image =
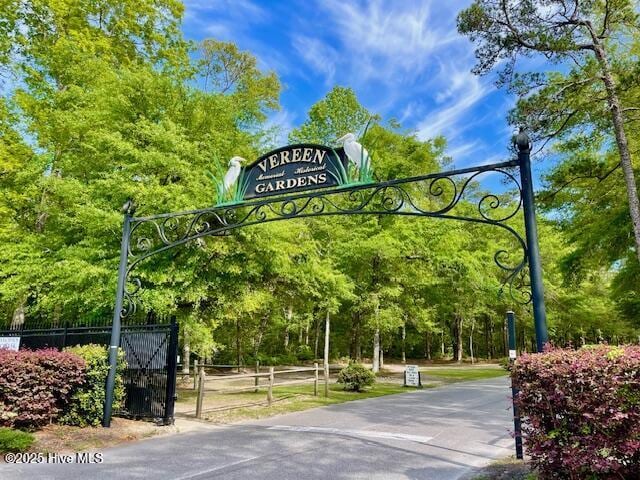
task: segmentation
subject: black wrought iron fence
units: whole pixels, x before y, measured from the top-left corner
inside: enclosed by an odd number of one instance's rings
[[[120,345],[124,352],[127,366],[122,374],[126,393],[124,405],[117,414],[125,417],[153,419],[164,424],[173,424],[174,413],[178,338],[178,327],[174,317],[167,322],[149,324],[123,325]],[[94,344],[109,346],[111,331],[111,325],[73,326],[68,325],[44,328],[38,325],[22,323],[0,331],[0,337],[20,337],[20,349],[56,348],[60,350],[68,346]],[[163,320],[154,317],[155,322]]]

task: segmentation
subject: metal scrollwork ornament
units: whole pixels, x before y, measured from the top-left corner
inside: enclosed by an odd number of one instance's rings
[[[353,185],[329,190],[319,190],[281,197],[274,197],[193,211],[132,218],[129,242],[127,276],[144,260],[156,254],[205,236],[228,235],[232,230],[251,225],[281,220],[319,216],[364,214],[413,216],[431,218],[443,218],[489,225],[503,229],[518,247],[518,258],[503,248],[498,248],[494,256],[494,263],[505,272],[503,287],[509,290],[512,300],[526,304],[531,298],[528,292],[515,295],[515,291],[526,289],[526,285],[516,281],[527,264],[527,246],[521,235],[506,223],[518,213],[522,205],[521,185],[507,169],[517,166],[516,161],[499,164],[440,173],[378,183]],[[478,176],[497,173],[512,186],[515,192],[510,201],[494,193],[482,194],[475,188]],[[136,298],[142,284],[138,278],[128,280],[132,288],[125,289],[123,317],[135,312]],[[475,206],[473,210],[467,208],[472,201]],[[465,208],[458,209],[464,199]]]

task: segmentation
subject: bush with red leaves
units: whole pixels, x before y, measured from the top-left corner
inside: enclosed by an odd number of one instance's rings
[[[520,391],[516,398],[523,420],[523,436],[526,450],[542,478],[556,479],[618,479],[633,480],[640,479],[640,347],[632,346],[616,347],[598,344],[576,350],[560,349],[547,349],[543,354],[524,354],[517,361],[512,371],[512,376]]]
[[[0,426],[28,429],[33,429],[50,423],[64,410],[76,388],[84,382],[85,374],[85,361],[71,352],[60,352],[54,349],[12,351],[0,348]]]

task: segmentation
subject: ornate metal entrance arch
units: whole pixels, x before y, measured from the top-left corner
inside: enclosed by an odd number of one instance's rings
[[[521,303],[533,303],[537,345],[539,352],[547,341],[547,335],[530,166],[530,145],[528,137],[522,131],[517,137],[518,159],[506,162],[436,173],[377,183],[354,184],[327,190],[314,190],[310,192],[223,205],[198,210],[162,214],[144,217],[135,217],[135,206],[129,201],[124,207],[124,220],[118,281],[110,347],[111,368],[109,373],[103,420],[103,426],[110,426],[117,349],[120,342],[120,329],[122,320],[135,313],[139,303],[138,294],[143,282],[134,273],[135,268],[147,258],[203,237],[228,235],[232,230],[252,225],[289,219],[335,215],[357,215],[368,214],[450,219],[489,225],[503,229],[520,249],[515,261],[505,249],[498,249],[494,255],[495,264],[505,272],[503,287],[507,287],[512,298]],[[518,191],[517,202],[503,202],[497,194],[479,194],[474,189],[474,181],[486,174],[498,174]],[[531,293],[523,291],[519,300],[514,297],[515,280],[529,263]],[[506,222],[516,216],[522,206],[525,222],[526,240]],[[468,211],[461,212],[459,208],[462,199],[474,200],[473,215]],[[512,171],[515,167],[520,172],[520,183]]]

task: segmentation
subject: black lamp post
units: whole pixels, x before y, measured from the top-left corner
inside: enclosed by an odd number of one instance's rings
[[[537,351],[542,352],[544,346],[548,341],[548,334],[544,298],[544,289],[542,279],[542,271],[538,240],[530,159],[531,145],[529,137],[521,128],[514,141],[518,151],[518,158],[521,180],[523,208],[526,234],[527,251],[529,267],[534,321]]]
[[[113,318],[112,329],[109,351],[108,351],[110,368],[107,379],[105,399],[102,424],[105,428],[110,426],[117,365],[117,355],[120,342],[121,324],[121,318],[127,266],[127,258],[129,250],[129,241],[131,225],[131,219],[137,207],[133,200],[129,200],[121,207],[124,214],[123,230],[121,244],[121,251],[117,285],[117,292]]]

